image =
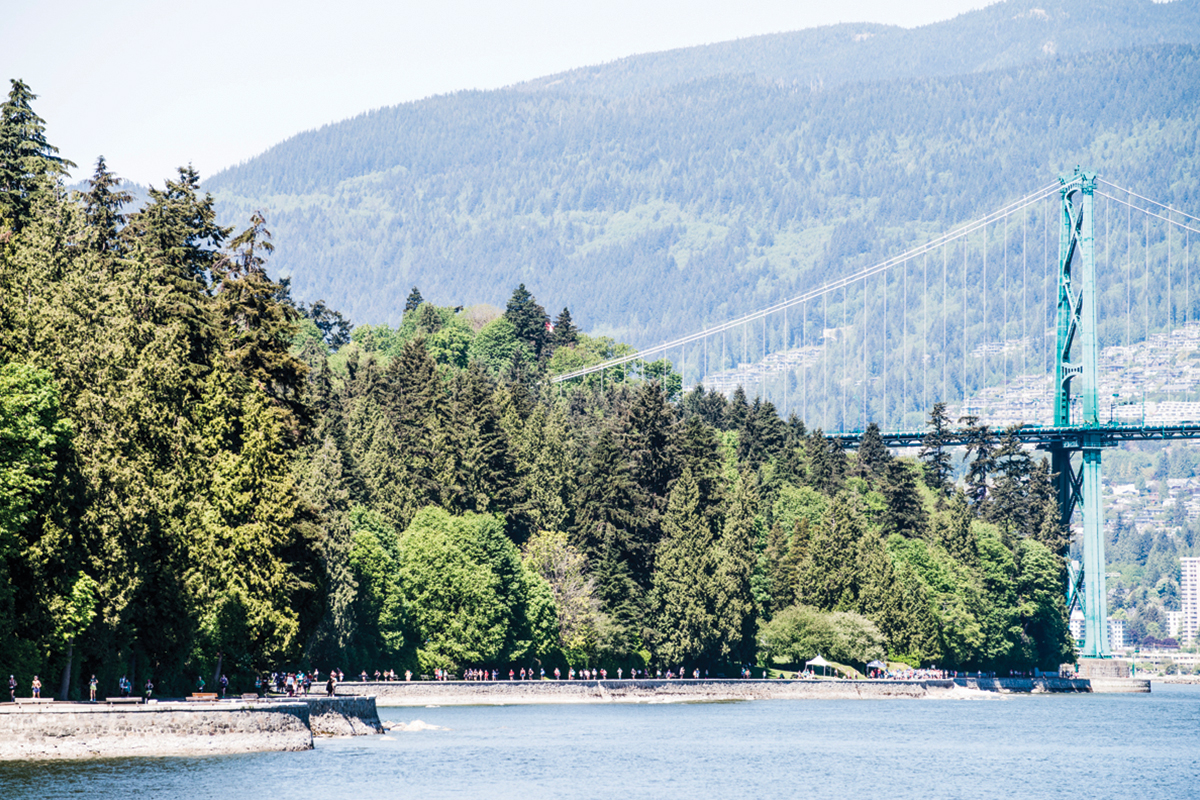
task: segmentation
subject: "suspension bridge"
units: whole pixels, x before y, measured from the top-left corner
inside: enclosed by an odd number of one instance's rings
[[[1191,280],[1191,234],[1200,232],[1200,219],[1078,168],[1024,197],[909,250],[753,312],[691,334],[555,377],[556,384],[619,372],[623,377],[656,359],[669,359],[687,387],[700,385],[726,393],[740,386],[853,448],[870,420],[879,424],[885,444],[895,448],[920,446],[925,436],[924,419],[934,400],[946,401],[951,416],[972,416],[993,427],[1009,427],[1022,442],[1049,452],[1064,527],[1080,512],[1083,565],[1069,580],[1068,604],[1085,612],[1084,658],[1109,658],[1101,481],[1102,450],[1127,442],[1200,438],[1200,321]],[[963,432],[950,445],[968,443]]]

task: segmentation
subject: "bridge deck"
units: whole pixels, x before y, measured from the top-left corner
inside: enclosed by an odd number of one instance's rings
[[[1068,448],[1097,447],[1114,447],[1124,441],[1153,441],[1200,438],[1200,422],[1187,421],[1168,425],[1119,425],[1113,424],[1090,427],[1080,426],[1059,427],[1025,425],[1012,433],[1022,442],[1042,445],[1058,445]],[[921,446],[928,430],[881,432],[881,438],[886,446],[896,448]],[[863,431],[828,433],[829,438],[840,442],[845,447],[856,447],[863,436]],[[949,431],[944,446],[964,446],[970,441],[970,434],[963,430]],[[996,429],[992,433],[1001,436],[1008,434],[1008,429]]]

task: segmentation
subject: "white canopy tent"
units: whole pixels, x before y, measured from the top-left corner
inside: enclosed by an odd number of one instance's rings
[[[824,675],[827,675],[827,669],[832,665],[819,654],[815,658],[806,662],[806,667],[821,667],[825,669]]]

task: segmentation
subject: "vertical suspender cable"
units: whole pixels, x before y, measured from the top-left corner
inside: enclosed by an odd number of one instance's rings
[[[947,293],[948,258],[948,245],[942,245],[943,257],[943,276],[941,297],[942,309],[942,336],[941,349],[942,371],[942,390],[940,398],[944,402],[948,397],[948,353],[947,324],[950,305]]]
[[[880,422],[884,429],[887,430],[888,400],[888,370],[889,366],[888,357],[888,272],[884,271],[881,275],[883,283],[883,314],[881,360],[881,367],[883,375],[882,394],[882,405],[880,417]]]
[[[1009,340],[1008,329],[1008,225],[1009,219],[1007,214],[1004,219],[1003,236],[1003,258],[1002,265],[1004,280],[1003,278],[1002,300],[1004,308],[1003,323],[1002,351],[1004,364],[1004,376],[1005,398],[1009,398],[1009,358],[1007,345]]]
[[[1145,330],[1144,341],[1148,342],[1149,338],[1150,320],[1150,299],[1148,287],[1149,267],[1149,216],[1145,217],[1144,234],[1144,307],[1145,311],[1144,318],[1144,326]]]
[[[862,310],[860,342],[861,350],[861,372],[860,387],[862,411],[859,426],[859,430],[865,430],[868,415],[867,398],[868,393],[866,380],[867,370],[868,298],[868,291],[867,278],[862,280]]]
[[[963,321],[961,357],[962,383],[961,387],[963,408],[962,414],[966,415],[967,393],[967,273],[967,237],[963,236],[963,264],[962,287],[962,299]]]
[[[1029,210],[1027,209],[1022,211],[1022,311],[1021,315],[1022,377],[1023,381],[1028,371],[1027,344],[1028,331],[1027,320],[1027,228]]]
[[[783,406],[783,415],[786,419],[789,413],[789,385],[794,373],[788,361],[790,349],[790,340],[788,322],[788,306],[784,306],[784,343],[783,350],[785,358]]]
[[[829,417],[828,366],[829,352],[827,334],[828,325],[827,316],[827,305],[828,295],[822,295],[823,306],[823,324],[821,338],[822,376],[823,380],[822,399],[823,419],[825,432],[831,430]]]
[[[1126,251],[1126,260],[1127,264],[1126,275],[1127,302],[1126,307],[1126,334],[1125,341],[1126,349],[1131,345],[1131,322],[1132,300],[1131,296],[1132,272],[1131,217],[1131,206],[1127,206],[1127,228]]]
[[[904,264],[903,287],[903,302],[901,312],[901,331],[900,342],[902,359],[901,363],[902,375],[902,402],[900,407],[899,430],[904,428],[904,417],[907,407],[907,386],[908,382],[907,347],[907,325],[908,319],[907,282],[908,264],[907,260]]]
[[[1049,295],[1050,275],[1048,253],[1048,222],[1050,202],[1048,197],[1043,203],[1042,213],[1043,219],[1043,267],[1045,271],[1043,275],[1043,299],[1041,315],[1042,341],[1047,360],[1046,371],[1053,374],[1053,358],[1049,344],[1049,329],[1047,321],[1047,315],[1049,311],[1048,299]],[[1055,391],[1053,385],[1051,391],[1052,397]],[[1055,280],[1057,280],[1057,272],[1055,271]]]
[[[928,410],[928,327],[928,252],[924,255],[923,270],[923,310],[922,317],[923,347],[921,368],[922,382],[922,414]]]
[[[842,315],[842,325],[839,334],[839,355],[841,363],[841,384],[842,406],[839,430],[845,431],[847,423],[846,410],[846,356],[848,335],[846,321],[848,288],[843,286]]]

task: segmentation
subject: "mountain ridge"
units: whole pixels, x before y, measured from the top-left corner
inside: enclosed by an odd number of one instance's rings
[[[411,285],[438,303],[503,302],[520,281],[538,296],[565,299],[581,327],[641,344],[755,307],[991,209],[1081,162],[1134,186],[1164,188],[1161,200],[1196,208],[1197,51],[1190,45],[1159,45],[1054,57],[987,73],[851,83],[834,89],[765,82],[752,76],[716,75],[624,96],[522,89],[462,92],[371,112],[349,121],[296,136],[244,165],[207,180],[227,221],[261,208],[278,236],[274,270],[291,275],[299,299],[324,299],[357,321],[397,323]],[[1116,5],[1136,10],[1146,4],[1131,0]]]

